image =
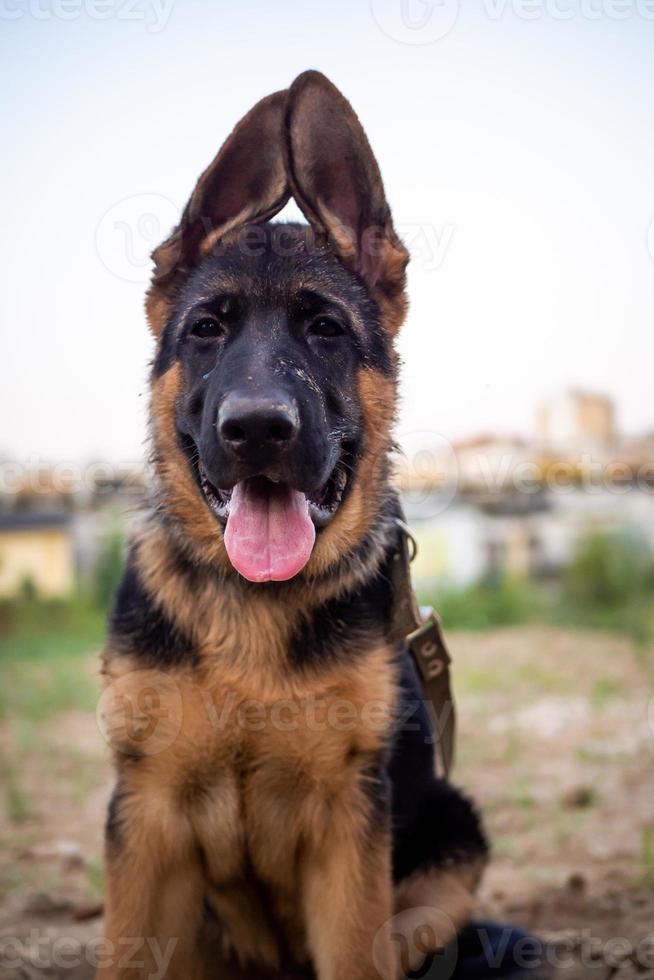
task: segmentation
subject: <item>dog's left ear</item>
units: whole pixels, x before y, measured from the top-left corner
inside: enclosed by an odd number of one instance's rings
[[[289,90],[286,111],[284,148],[291,192],[315,231],[329,240],[343,261],[362,277],[371,291],[379,291],[391,300],[403,292],[408,252],[395,232],[379,168],[364,131],[351,106],[337,88],[319,71],[306,71],[296,79]]]
[[[200,177],[183,213],[179,224],[166,241],[156,248],[152,255],[154,262],[153,289],[166,290],[197,263],[209,246],[233,229],[252,222],[264,221],[275,215],[289,199],[289,194],[282,144],[284,109],[287,91],[279,91],[261,100],[239,122],[213,161]]]

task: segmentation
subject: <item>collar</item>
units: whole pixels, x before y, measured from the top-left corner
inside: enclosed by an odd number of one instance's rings
[[[401,512],[396,519],[397,543],[391,559],[391,575],[393,599],[389,639],[394,643],[403,643],[414,660],[421,682],[426,705],[431,716],[437,738],[435,763],[437,774],[447,779],[453,765],[456,730],[455,704],[451,687],[450,667],[451,658],[445,642],[441,621],[432,607],[419,607],[411,584],[410,564],[417,553],[417,543]]]

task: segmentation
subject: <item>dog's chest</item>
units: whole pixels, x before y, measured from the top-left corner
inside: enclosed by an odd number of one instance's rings
[[[341,807],[365,809],[367,777],[385,743],[392,721],[395,694],[394,673],[387,650],[372,651],[363,663],[305,681],[258,688],[219,672],[193,694],[193,709],[184,713],[187,719],[178,753],[178,790],[206,860],[209,875],[218,889],[252,871],[267,885],[283,891],[295,889],[299,851],[319,845]]]
[[[244,961],[252,960],[273,967],[279,956],[279,935],[300,963],[306,952],[301,913],[304,875],[311,863],[329,861],[330,850],[370,831],[377,771],[393,725],[397,687],[392,650],[378,646],[333,668],[308,674],[254,675],[221,667],[203,673],[191,668],[165,671],[149,670],[125,657],[113,657],[105,668],[107,729],[119,758],[130,760],[121,769],[124,796],[139,812],[138,821],[170,836],[169,841],[202,876],[205,896],[215,911],[223,937]]]

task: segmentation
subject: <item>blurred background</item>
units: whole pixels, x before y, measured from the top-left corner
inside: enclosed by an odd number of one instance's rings
[[[142,309],[151,250],[171,229],[198,176],[237,120],[256,101],[312,66],[330,75],[358,111],[380,163],[398,231],[410,249],[410,313],[399,344],[404,362],[396,476],[419,547],[413,570],[420,597],[441,613],[451,647],[461,727],[456,779],[480,801],[493,839],[494,860],[481,894],[481,911],[520,922],[550,938],[565,976],[642,976],[654,970],[654,786],[654,406],[651,395],[654,358],[654,127],[652,121],[654,2],[644,0],[333,0],[224,3],[195,0],[0,0],[4,153],[0,159],[2,207],[0,409],[0,777],[0,976],[92,976],[88,941],[101,929],[103,815],[111,783],[107,750],[97,728],[98,663],[108,602],[120,574],[126,536],[147,495],[147,371],[152,349]],[[70,939],[71,953],[58,964],[52,942]]]

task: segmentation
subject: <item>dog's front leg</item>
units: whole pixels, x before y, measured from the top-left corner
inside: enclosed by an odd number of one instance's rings
[[[125,795],[116,793],[110,810],[105,859],[107,883],[105,906],[105,935],[96,976],[97,980],[201,980],[205,973],[196,952],[196,941],[202,914],[202,878],[191,836],[186,825],[160,801],[136,793]]]
[[[359,826],[352,826],[352,815],[343,814],[344,820],[333,819],[323,841],[311,847],[305,858],[303,900],[308,942],[318,980],[391,980],[396,976],[395,956],[387,924],[393,915],[389,835],[385,829],[366,820]]]

